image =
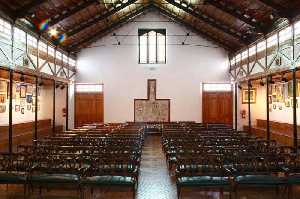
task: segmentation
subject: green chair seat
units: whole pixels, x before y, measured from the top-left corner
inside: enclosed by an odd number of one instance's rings
[[[21,175],[14,173],[0,173],[0,184],[22,184],[26,183],[27,179],[27,177],[23,175]]]
[[[235,181],[237,184],[246,185],[263,186],[276,186],[280,185],[285,184],[285,181],[281,178],[276,176],[268,175],[246,175],[242,176],[237,176],[235,180]]]
[[[202,176],[194,176],[192,177],[182,177],[178,178],[178,185],[183,186],[225,186],[230,185],[230,182],[228,177],[220,177]]]
[[[125,176],[91,176],[93,177],[88,177],[81,179],[81,184],[92,185],[134,185],[135,183],[135,182],[134,178]]]
[[[287,179],[287,183],[290,185],[296,185],[300,184],[300,175],[290,175],[292,176],[288,176]]]
[[[34,183],[75,183],[79,182],[79,177],[77,175],[69,174],[43,174],[39,175],[35,175],[31,176],[30,181]]]

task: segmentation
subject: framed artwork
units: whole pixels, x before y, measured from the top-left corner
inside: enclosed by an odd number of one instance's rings
[[[276,104],[273,104],[273,108],[275,111],[276,108]]]
[[[4,80],[0,80],[0,92],[6,93],[7,91],[7,82]]]
[[[20,105],[15,105],[15,112],[19,112],[20,110]]]
[[[13,83],[12,94],[12,99],[16,99],[16,85],[17,84]],[[9,99],[10,94],[9,85],[9,81],[7,84],[7,99]]]
[[[27,106],[27,110],[30,111],[32,107],[30,104],[28,105]]]
[[[21,85],[20,88],[20,98],[26,98],[26,92],[27,86],[25,85]]]
[[[272,95],[269,95],[268,98],[269,98],[268,101],[269,99],[269,104],[272,104]]]
[[[20,99],[20,106],[21,108],[25,107],[26,101],[25,97],[24,99],[22,99],[24,98]]]
[[[32,94],[28,95],[27,93],[26,98],[26,102],[30,104],[31,104],[33,100],[32,99]]]
[[[32,95],[33,91],[33,86],[31,85],[27,85],[27,92],[26,90],[27,94],[28,95]]]
[[[0,94],[0,103],[4,104],[5,102],[6,104],[6,94]]]
[[[24,114],[25,113],[25,109],[23,108],[21,108],[21,114]]]
[[[285,106],[288,107],[290,107],[290,100],[286,100],[285,102]]]
[[[256,88],[252,88],[251,90],[250,88],[250,102],[248,103],[252,104],[255,104],[256,102]],[[243,104],[247,104],[248,102],[248,89],[243,89],[242,92],[242,102]]]
[[[6,111],[6,105],[0,105],[0,113],[5,113]]]
[[[279,110],[282,110],[282,105],[278,105]]]
[[[32,106],[32,112],[35,112],[35,106]]]

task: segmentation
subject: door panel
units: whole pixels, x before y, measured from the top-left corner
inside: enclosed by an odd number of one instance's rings
[[[104,110],[103,93],[76,93],[75,96],[75,127],[79,127],[85,124],[92,123],[103,123],[104,119]]]
[[[203,119],[203,123],[222,123],[232,125],[232,117],[233,112],[232,108],[232,92],[203,92],[203,102],[202,109]]]

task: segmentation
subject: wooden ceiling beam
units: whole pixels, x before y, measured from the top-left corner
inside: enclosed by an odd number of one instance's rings
[[[87,43],[91,43],[91,42],[107,33],[111,32],[115,29],[123,24],[127,23],[130,20],[141,14],[153,6],[150,4],[139,9],[122,18],[118,21],[110,25],[110,26],[100,30],[91,35],[91,36],[79,41],[76,43],[69,46],[69,51],[72,52],[77,52],[82,45]]]
[[[195,12],[195,8],[190,5],[187,4],[183,5],[174,0],[165,0],[165,1],[174,6],[195,17],[215,28],[239,40],[242,44],[247,45],[249,44],[243,37],[242,33],[237,32],[231,28],[226,25],[221,23],[222,22],[217,21],[213,18],[198,12]]]
[[[102,15],[98,15],[98,16],[91,20],[86,22],[87,23],[80,24],[72,29],[66,32],[67,36],[70,37],[71,37],[83,30],[101,21],[102,20],[106,19],[123,9],[132,4],[136,2],[138,0],[129,0],[125,3],[122,3],[120,6],[116,7],[113,9],[109,11],[108,11]]]
[[[234,17],[246,23],[251,26],[255,27],[257,29],[261,29],[262,27],[262,25],[258,22],[253,21],[251,17],[249,16],[244,12],[239,10],[231,5],[227,4],[226,1],[212,0],[206,0],[205,3],[213,6]]]
[[[294,15],[292,10],[288,10],[283,7],[280,5],[275,3],[271,0],[258,0],[267,6],[271,8],[276,11],[276,12],[279,16],[279,17],[291,19],[295,16]]]
[[[70,17],[75,14],[85,9],[94,4],[98,3],[98,1],[96,0],[87,0],[72,8],[70,8],[60,13],[63,13],[57,16],[51,17],[49,21],[49,26],[53,26],[67,18]]]
[[[15,12],[17,13],[16,17],[18,18],[22,18],[32,13],[29,12],[32,11],[36,9],[44,3],[45,3],[49,0],[33,0],[33,1],[29,3]]]
[[[174,14],[172,14],[164,9],[156,5],[153,6],[162,14],[176,22],[181,24],[191,30],[209,40],[214,42],[218,45],[226,50],[230,53],[233,53],[236,49],[231,47],[222,40],[204,31],[203,31],[188,23],[176,15]]]

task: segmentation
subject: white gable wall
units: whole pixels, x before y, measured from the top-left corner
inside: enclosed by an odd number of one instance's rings
[[[211,48],[196,46],[188,46],[176,45],[182,43],[186,37],[174,35],[185,35],[188,31],[192,36],[188,37],[185,42],[189,44],[198,44],[212,46],[216,46],[215,44],[204,39],[180,25],[171,21],[167,18],[154,11],[135,18],[134,21],[127,24],[114,32],[118,35],[131,35],[126,37],[118,36],[121,46],[115,45],[118,41],[111,34],[106,36],[92,45],[93,47],[82,50],[78,57],[78,71],[76,79],[77,83],[104,83],[104,116],[105,122],[121,122],[134,120],[134,98],[147,98],[147,79],[157,79],[157,98],[171,98],[171,121],[202,121],[202,98],[201,94],[202,82],[229,82],[230,78],[228,72],[228,56],[226,51],[221,48]],[[166,28],[168,37],[167,38],[167,64],[157,65],[148,65],[138,64],[138,38],[137,36],[139,28]]]

